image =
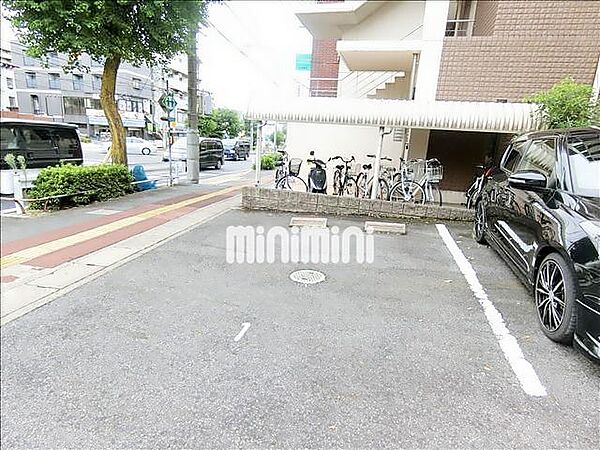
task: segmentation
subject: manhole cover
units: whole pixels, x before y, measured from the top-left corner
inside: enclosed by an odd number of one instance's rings
[[[290,274],[290,280],[303,284],[316,284],[321,282],[325,280],[325,275],[321,272],[314,270],[298,270]]]

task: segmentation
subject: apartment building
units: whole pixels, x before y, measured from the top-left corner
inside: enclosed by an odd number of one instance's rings
[[[18,107],[15,85],[15,79],[14,75],[15,63],[13,62],[10,39],[6,33],[0,33],[0,110],[16,110]],[[1,26],[4,27],[7,23],[6,19],[2,18]]]
[[[75,70],[65,73],[62,68],[67,62],[66,55],[55,53],[48,54],[43,60],[30,57],[25,52],[26,48],[17,41],[12,41],[13,60],[17,66],[15,70],[15,83],[20,112],[25,114],[46,115],[54,120],[77,124],[81,131],[92,136],[98,136],[108,131],[108,124],[101,107],[99,97],[103,67],[103,62],[94,60],[86,53],[79,58],[82,66],[89,67],[89,71]],[[150,69],[143,67],[135,67],[123,62],[118,72],[116,88],[116,97],[118,106],[122,114],[123,123],[129,135],[142,135],[146,129],[147,117],[151,117],[152,109],[152,82]]]
[[[51,120],[77,124],[82,132],[93,137],[101,137],[109,132],[108,123],[100,104],[100,91],[103,67],[102,61],[97,61],[85,54],[80,57],[80,64],[90,70],[75,70],[66,73],[62,68],[67,61],[66,55],[51,53],[42,60],[27,56],[25,47],[14,39],[10,44],[10,72],[4,70],[5,63],[3,58],[3,101],[1,111],[11,110],[30,115],[43,116]],[[177,55],[166,68],[136,67],[125,62],[121,63],[117,78],[115,98],[128,135],[146,137],[149,133],[162,130],[167,124],[160,119],[165,115],[157,101],[166,89],[167,81],[177,100],[176,125],[178,129],[184,130],[187,117],[187,59],[185,55]],[[12,91],[5,91],[4,87],[5,79],[15,87]],[[14,92],[9,96],[4,92]]]
[[[341,109],[352,99],[386,99],[397,103],[397,108],[425,110],[428,117],[435,116],[437,110],[455,110],[468,116],[469,110],[484,117],[487,110],[506,116],[494,118],[497,127],[481,126],[482,119],[459,123],[456,119],[419,121],[416,116],[405,122],[416,125],[393,130],[384,142],[384,154],[396,160],[401,156],[412,158],[438,157],[445,166],[444,189],[459,194],[471,180],[474,166],[490,156],[497,159],[516,128],[513,123],[531,124],[528,111],[521,103],[526,96],[552,85],[567,76],[583,83],[598,84],[600,48],[600,2],[531,0],[527,1],[441,0],[415,1],[382,1],[315,2],[303,5],[296,16],[314,37],[311,97],[335,97]],[[331,123],[289,123],[288,128],[289,151],[301,153],[307,146],[306,137],[310,136],[310,148],[321,152],[322,157],[335,153],[362,155],[375,152],[378,129],[373,127],[339,125]],[[427,124],[440,123],[434,127]]]

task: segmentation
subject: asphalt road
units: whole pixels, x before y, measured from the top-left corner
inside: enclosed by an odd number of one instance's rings
[[[548,393],[544,398],[526,395],[506,360],[482,310],[432,223],[409,223],[407,236],[376,235],[373,264],[310,264],[327,275],[326,282],[311,286],[295,284],[288,275],[301,264],[227,264],[225,258],[225,231],[228,225],[288,225],[290,215],[231,211],[1,328],[2,448],[183,448],[281,447],[540,448],[598,448],[599,369],[573,349],[549,342],[536,327],[533,304],[527,292],[491,249],[472,243],[466,225],[449,225],[450,232],[474,268],[477,276]],[[333,218],[329,224],[344,227],[363,222]],[[236,341],[244,323],[251,324],[244,335]]]
[[[169,169],[169,163],[161,161],[163,152],[160,148],[157,153],[153,153],[149,155],[145,155],[130,153],[128,155],[128,163],[130,167],[139,164],[143,165],[146,171],[153,174],[159,174],[168,175]],[[252,165],[252,155],[247,161],[232,161],[226,160],[222,167],[222,169],[218,171],[211,169],[202,170],[200,174],[200,178],[209,178],[214,175],[233,173],[238,171],[250,169]],[[108,143],[95,143],[91,144],[83,144],[84,162],[85,165],[90,165],[102,163],[106,155],[106,150],[109,145]],[[173,166],[179,164],[183,171],[183,163],[174,161]]]
[[[148,155],[128,154],[128,163],[131,168],[138,164],[143,165],[149,179],[161,179],[165,184],[169,174],[169,162],[162,162],[162,151]],[[203,169],[200,173],[200,180],[209,180],[215,177],[226,175],[231,175],[249,170],[252,166],[253,155],[247,161],[236,161],[226,160],[220,170],[210,169]],[[106,154],[106,148],[108,144],[92,143],[94,144],[83,144],[84,165],[93,165],[102,163]],[[7,212],[15,208],[14,202],[9,200],[2,200],[0,203],[0,211]],[[173,174],[177,173],[175,165],[179,164],[182,178],[186,178],[183,163],[174,162],[173,166]]]

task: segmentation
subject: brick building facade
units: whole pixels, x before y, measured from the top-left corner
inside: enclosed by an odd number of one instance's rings
[[[339,61],[339,56],[336,47],[336,39],[328,39],[326,40],[313,40],[312,51],[312,64],[311,69],[310,92],[310,97],[337,97],[337,92]]]
[[[501,99],[510,102],[519,102],[525,97],[542,89],[547,89],[565,77],[571,75],[576,81],[592,84],[597,68],[600,51],[600,1],[549,1],[545,0],[505,1],[477,1],[475,19],[472,36],[445,37],[444,41],[437,94],[437,100],[466,101],[496,101]]]
[[[339,71],[339,56],[336,47],[337,39],[313,39],[310,88],[310,97],[336,97],[338,84],[337,80]],[[317,0],[317,3],[337,3],[342,2],[345,0]]]

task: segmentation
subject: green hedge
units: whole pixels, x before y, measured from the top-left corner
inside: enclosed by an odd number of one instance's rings
[[[32,199],[69,194],[75,194],[47,201],[29,202],[30,208],[39,210],[45,206],[50,209],[56,209],[89,204],[96,201],[103,201],[125,195],[133,192],[133,177],[127,167],[123,165],[111,165],[107,164],[92,166],[78,166],[67,164],[43,169],[34,182],[34,187],[28,191],[28,198]]]
[[[261,156],[261,170],[273,170],[277,162],[282,159],[282,155],[279,153],[267,153]],[[255,164],[253,164],[252,168],[255,169]]]

